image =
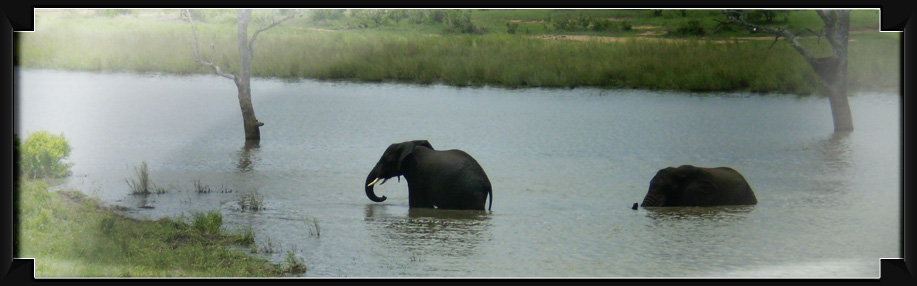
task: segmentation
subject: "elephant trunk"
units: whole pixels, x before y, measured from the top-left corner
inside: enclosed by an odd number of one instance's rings
[[[367,197],[371,200],[375,202],[381,202],[386,200],[385,196],[380,197],[376,196],[374,192],[373,185],[377,183],[379,179],[379,172],[374,168],[369,174],[366,179],[365,190]]]
[[[665,196],[661,194],[657,191],[650,191],[645,197],[643,201],[640,205],[642,207],[650,207],[663,206],[665,202]]]

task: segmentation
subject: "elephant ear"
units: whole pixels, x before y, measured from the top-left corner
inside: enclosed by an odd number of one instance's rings
[[[403,173],[402,166],[403,161],[405,160],[407,156],[412,154],[416,146],[418,146],[416,142],[419,141],[423,141],[426,142],[426,140],[417,140],[417,141],[407,142],[400,144],[396,150],[397,158],[398,156],[397,167],[397,173]],[[429,143],[426,144],[429,145]],[[419,145],[422,146],[424,145]]]
[[[430,143],[426,140],[413,140],[415,141],[411,141],[414,143],[415,147],[418,146],[422,146],[435,150]]]

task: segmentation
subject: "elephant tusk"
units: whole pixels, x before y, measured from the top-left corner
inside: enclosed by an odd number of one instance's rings
[[[376,178],[376,179],[372,181],[372,182],[367,185],[367,187],[371,187],[372,186],[378,181],[379,181],[379,178]]]

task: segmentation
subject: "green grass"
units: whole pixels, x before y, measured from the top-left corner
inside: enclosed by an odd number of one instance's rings
[[[252,70],[253,76],[291,79],[308,78],[325,80],[386,81],[464,86],[539,87],[574,87],[581,86],[698,91],[746,91],[808,94],[819,91],[813,71],[784,40],[771,47],[772,39],[734,41],[731,36],[764,36],[743,31],[714,32],[720,12],[715,10],[686,10],[684,17],[679,10],[663,10],[660,16],[653,16],[651,10],[593,9],[533,9],[511,10],[475,9],[470,12],[473,25],[487,31],[480,34],[448,33],[442,23],[428,22],[416,24],[406,20],[387,20],[362,29],[357,26],[363,19],[350,16],[351,11],[316,21],[314,11],[261,34],[256,43]],[[18,33],[17,64],[23,67],[107,71],[157,72],[180,74],[213,72],[191,61],[191,34],[189,25],[145,9],[141,16],[97,17],[73,15],[37,15],[35,33]],[[862,10],[852,13],[851,26],[854,31],[872,27],[874,32],[851,32],[849,77],[851,90],[898,90],[900,74],[900,34],[878,33],[878,11]],[[232,71],[238,69],[232,13],[216,13],[206,22],[195,22],[202,55]],[[627,21],[634,29],[599,31],[561,31],[551,26],[549,19],[579,19],[576,17]],[[787,25],[792,29],[821,28],[821,21],[813,11],[789,11],[786,23],[779,16],[773,25]],[[631,40],[611,42],[559,40],[544,40],[541,35],[575,35],[627,37]],[[707,36],[673,36],[673,32],[690,24],[702,27]],[[518,23],[515,34],[508,34],[506,22]],[[825,40],[803,39],[811,44],[826,47]]]
[[[232,247],[236,245],[251,247],[254,243],[254,234],[250,231],[229,232],[222,229],[222,218],[219,212],[194,213],[191,217],[165,218],[154,221],[132,219],[119,215],[117,211],[100,206],[96,200],[74,192],[50,192],[46,183],[36,180],[19,182],[14,229],[17,235],[14,258],[35,258],[35,277],[271,277],[288,275],[305,271],[304,263],[295,257],[288,257],[286,261],[296,263],[289,265],[272,264],[265,259],[252,256]]]

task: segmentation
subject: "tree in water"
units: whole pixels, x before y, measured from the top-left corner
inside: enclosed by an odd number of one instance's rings
[[[237,36],[240,68],[235,74],[226,72],[212,60],[208,61],[203,59],[200,54],[191,11],[186,9],[183,13],[190,22],[194,39],[194,60],[199,64],[213,68],[216,74],[233,80],[238,89],[238,98],[242,114],[244,130],[246,140],[260,140],[260,127],[265,124],[257,120],[251,100],[251,87],[250,83],[251,73],[250,68],[254,53],[254,44],[260,33],[276,26],[285,21],[301,15],[298,11],[284,15],[278,19],[274,11],[253,34],[249,39],[248,34],[248,26],[252,18],[252,9],[237,9]],[[212,49],[216,48],[211,45]]]
[[[798,41],[797,37],[794,33],[783,27],[764,27],[750,23],[746,18],[746,11],[740,10],[723,10],[727,19],[723,24],[737,24],[755,32],[761,32],[776,35],[775,41],[781,37],[785,38],[796,51],[803,56],[818,76],[820,84],[826,92],[831,108],[835,131],[853,131],[853,125],[851,112],[848,101],[847,86],[847,52],[849,28],[849,10],[819,10],[815,11],[825,24],[821,32],[807,30],[826,39],[833,49],[833,54],[825,57],[816,57]]]

